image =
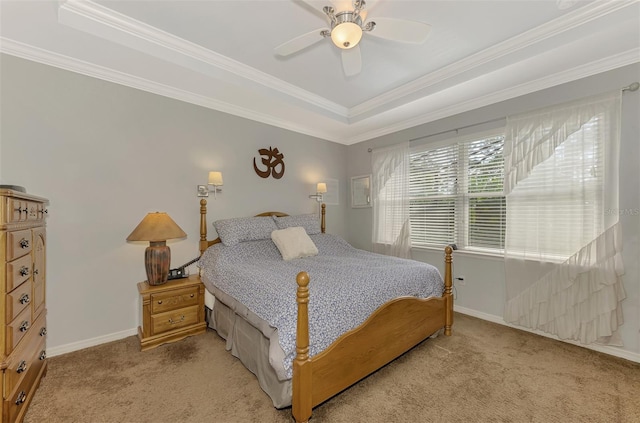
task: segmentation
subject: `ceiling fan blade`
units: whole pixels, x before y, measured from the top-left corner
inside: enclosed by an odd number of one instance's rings
[[[326,20],[327,16],[322,10],[323,5],[319,5],[316,1],[315,3],[309,0],[293,0],[294,3],[302,7],[306,10]]]
[[[367,33],[373,36],[399,42],[418,44],[423,43],[426,39],[432,26],[421,22],[391,18],[379,18],[377,17],[372,20],[376,23],[375,29]]]
[[[347,50],[342,50],[342,63],[344,72],[346,76],[353,76],[358,74],[361,70],[361,54],[359,45]]]
[[[283,56],[287,56],[297,52],[310,46],[324,39],[320,32],[326,29],[325,28],[321,28],[299,36],[276,47],[273,51],[278,55]]]

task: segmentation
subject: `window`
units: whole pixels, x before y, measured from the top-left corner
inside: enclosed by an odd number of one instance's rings
[[[410,204],[411,236],[412,246],[441,246],[455,242],[461,248],[495,251],[504,249],[505,217],[505,198],[503,190],[504,174],[504,160],[503,156],[504,138],[503,134],[493,134],[485,137],[477,137],[439,147],[421,146],[413,150],[410,156]]]

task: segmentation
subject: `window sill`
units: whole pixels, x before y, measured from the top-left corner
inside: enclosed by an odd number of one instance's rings
[[[466,249],[459,249],[453,251],[453,256],[459,255],[486,259],[499,260],[503,261],[504,257],[503,253],[491,252],[478,250]],[[414,250],[418,250],[430,252],[443,252],[444,247],[417,246],[412,246],[411,249]]]

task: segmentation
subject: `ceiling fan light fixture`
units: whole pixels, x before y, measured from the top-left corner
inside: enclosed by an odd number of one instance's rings
[[[349,49],[355,47],[360,41],[362,37],[362,28],[357,24],[353,22],[343,22],[334,27],[331,32],[331,39],[336,46],[342,49]]]

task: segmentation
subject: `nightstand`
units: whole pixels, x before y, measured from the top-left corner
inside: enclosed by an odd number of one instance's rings
[[[146,281],[138,283],[138,289],[142,303],[142,326],[138,328],[138,335],[142,351],[154,348],[164,343],[173,342],[180,340],[188,336],[204,333],[206,329],[206,324],[204,316],[204,286],[200,279],[199,275],[193,275],[187,278],[171,280],[161,285],[149,285]]]

